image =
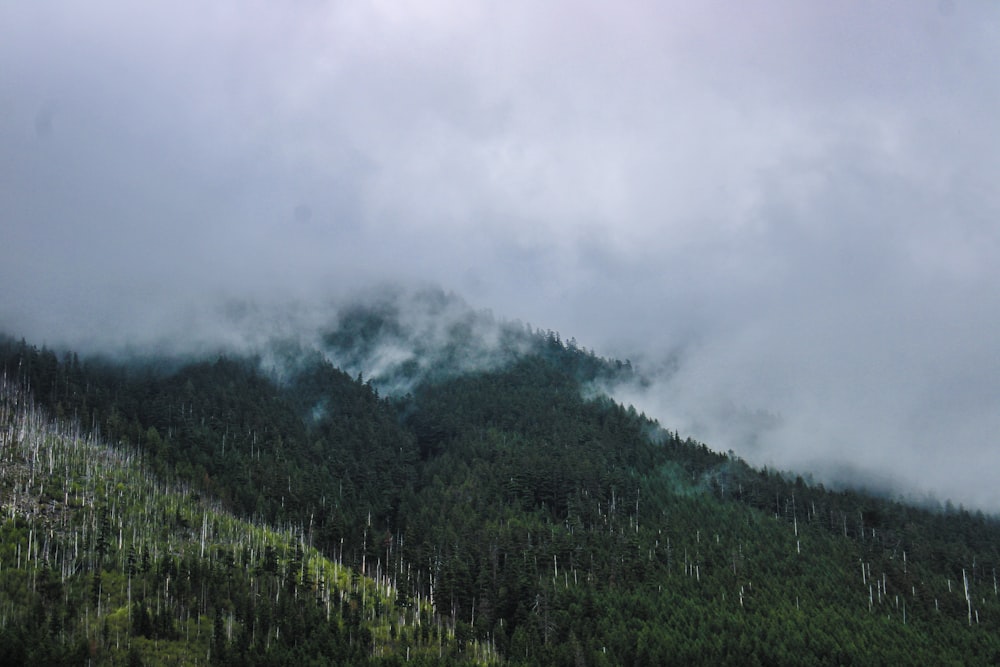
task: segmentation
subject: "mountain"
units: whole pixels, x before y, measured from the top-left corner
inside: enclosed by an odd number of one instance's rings
[[[371,577],[344,565],[339,555],[321,553],[313,544],[311,525],[275,524],[238,518],[193,486],[181,481],[165,484],[147,471],[142,450],[108,444],[65,423],[51,420],[35,407],[24,388],[4,377],[0,381],[0,490],[3,500],[3,522],[0,526],[0,590],[4,591],[0,622],[0,663],[7,665],[156,664],[205,664],[234,665],[311,663],[324,664],[398,664],[402,659],[419,664],[436,664],[444,658],[489,663],[497,661],[491,646],[455,636],[452,628],[444,628],[431,603],[419,594],[403,596],[383,564],[371,568]]]
[[[137,354],[86,358],[9,339],[0,344],[0,364],[9,385],[31,388],[34,423],[78,429],[70,442],[90,441],[77,471],[50,462],[44,488],[39,481],[46,457],[23,447],[22,426],[5,426],[3,581],[9,602],[0,611],[6,646],[62,646],[69,665],[89,652],[99,660],[168,661],[158,641],[192,661],[284,664],[305,659],[345,662],[443,661],[524,664],[997,664],[1000,660],[1000,521],[949,505],[937,511],[848,489],[831,490],[792,474],[755,469],[731,454],[718,453],[609,398],[601,388],[644,380],[632,363],[603,358],[558,335],[474,312],[442,292],[389,292],[339,309],[313,330],[196,357]],[[60,577],[71,538],[54,527],[60,521],[82,526],[88,554],[52,594],[37,584],[42,570]],[[179,566],[167,605],[166,577],[132,573],[131,547],[171,554]],[[121,598],[130,577],[144,577],[149,637],[142,612]],[[74,485],[117,478],[128,494],[100,484],[81,507],[70,510]],[[313,600],[321,580],[342,582],[333,601]],[[310,603],[280,607],[305,587]],[[21,424],[17,405],[5,411],[4,424]],[[8,653],[6,664],[30,663],[26,653]],[[266,585],[266,596],[238,596]]]

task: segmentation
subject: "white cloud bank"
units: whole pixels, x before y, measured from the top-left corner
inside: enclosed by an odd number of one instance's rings
[[[999,511],[1000,355],[994,337],[1000,323],[1000,75],[1000,8],[991,3],[923,2],[639,2],[620,7],[597,2],[195,2],[143,3],[48,1],[0,5],[0,328],[39,341],[95,344],[183,334],[221,297],[279,300],[349,292],[375,281],[434,282],[464,294],[474,305],[576,337],[585,345],[652,364],[674,353],[679,369],[638,401],[664,422],[760,463],[830,467],[848,464],[957,501]],[[777,414],[778,424],[752,438],[743,414]]]

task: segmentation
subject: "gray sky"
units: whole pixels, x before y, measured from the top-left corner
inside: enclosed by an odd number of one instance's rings
[[[1000,3],[955,1],[841,2],[513,2],[125,1],[5,0],[0,12],[0,328],[37,342],[82,344],[134,342],[195,331],[198,313],[224,298],[307,299],[387,280],[441,284],[479,307],[575,337],[581,344],[658,368],[677,363],[646,392],[625,396],[667,425],[762,464],[827,471],[848,468],[972,506],[1000,511],[1000,347]]]

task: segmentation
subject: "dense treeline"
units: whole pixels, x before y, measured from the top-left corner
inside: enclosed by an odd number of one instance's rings
[[[1000,526],[994,518],[959,510],[933,511],[854,491],[833,491],[788,475],[758,469],[663,428],[643,415],[588,390],[593,383],[633,379],[631,363],[604,360],[549,332],[505,331],[499,352],[475,368],[460,364],[462,327],[445,347],[435,372],[416,373],[413,360],[404,364],[406,395],[380,396],[379,387],[399,386],[398,378],[351,376],[329,362],[351,347],[355,366],[377,351],[381,335],[403,336],[390,311],[362,312],[325,338],[326,352],[286,346],[262,359],[233,357],[180,363],[175,360],[125,364],[85,360],[13,341],[0,345],[2,367],[31,385],[36,398],[56,415],[77,416],[87,430],[137,447],[146,464],[162,478],[182,481],[241,515],[291,526],[329,558],[391,585],[400,609],[424,599],[434,610],[424,626],[452,636],[458,647],[476,638],[514,663],[533,664],[993,664],[1000,661],[1000,604],[996,570],[1000,562]]]
[[[237,519],[185,485],[165,485],[140,466],[133,450],[108,446],[57,421],[48,421],[16,384],[0,374],[0,494],[4,504],[0,524],[0,665],[154,664],[397,664],[403,659],[419,664],[494,660],[491,648],[459,640],[421,598],[397,598],[387,576],[372,579],[319,554],[301,526],[270,527]]]

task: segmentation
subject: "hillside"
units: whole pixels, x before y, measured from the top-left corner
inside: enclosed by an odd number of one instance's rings
[[[11,591],[2,629],[10,637],[56,637],[70,664],[85,651],[120,651],[129,628],[143,659],[156,664],[160,639],[205,663],[258,654],[279,665],[312,654],[343,661],[402,660],[448,656],[459,662],[492,657],[511,664],[995,664],[1000,661],[1000,524],[995,518],[947,507],[937,512],[856,491],[830,490],[797,476],[757,469],[681,435],[599,393],[598,386],[637,378],[631,364],[602,358],[553,333],[496,322],[432,298],[419,319],[393,299],[345,310],[309,342],[276,341],[264,349],[200,358],[84,359],[10,340],[0,345],[0,363],[12,382],[25,384],[49,415],[81,423],[81,437],[95,443],[80,460],[98,460],[106,450],[129,459],[111,466],[147,481],[121,481],[136,498],[126,503],[104,486],[72,513],[67,483],[30,479],[32,452],[4,456],[4,584]],[[35,584],[42,563],[69,548],[36,541],[54,520],[29,509],[40,499],[88,530],[89,543],[99,545],[105,515],[110,529],[105,552],[92,546],[77,580],[48,595]],[[137,637],[135,615],[108,616],[108,609],[129,609],[129,546],[166,554],[199,576],[171,577],[171,594],[184,601],[164,605],[166,578],[152,565],[142,576],[152,630]],[[280,606],[323,579],[340,582],[341,602]],[[55,620],[60,597],[97,586],[97,599],[80,599],[84,622]],[[266,608],[240,614],[240,595],[251,586],[268,586]],[[258,573],[223,591],[205,582],[232,581],[233,571]],[[371,604],[360,581],[384,582],[378,603]],[[108,618],[106,636],[86,629],[98,618]],[[145,525],[164,534],[162,543],[138,530]],[[225,642],[215,647],[218,624],[226,629]],[[170,621],[161,633],[155,622],[166,612]],[[276,560],[263,557],[270,544]]]
[[[315,549],[311,527],[286,523],[280,528],[239,519],[187,483],[163,484],[141,464],[141,451],[109,445],[62,422],[51,421],[35,408],[24,389],[0,375],[0,495],[3,505],[0,547],[0,665],[165,664],[397,664],[402,660],[429,665],[453,659],[485,665],[496,660],[491,647],[459,639],[420,595],[403,597],[381,564],[370,578]]]

